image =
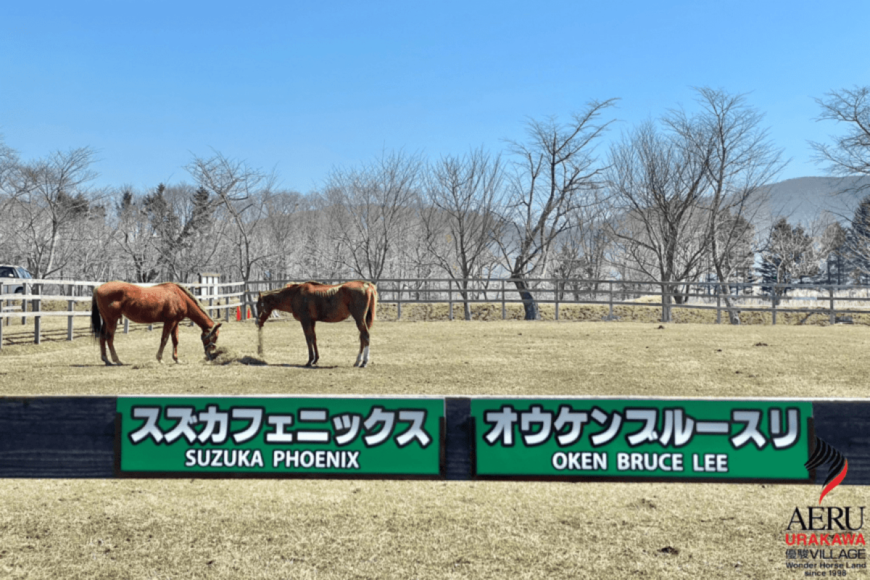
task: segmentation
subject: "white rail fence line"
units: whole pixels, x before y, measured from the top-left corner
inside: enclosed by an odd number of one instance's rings
[[[41,344],[42,326],[41,322],[43,317],[67,317],[67,340],[72,342],[74,335],[73,322],[76,317],[92,315],[89,307],[84,310],[77,310],[75,305],[82,302],[91,303],[93,290],[104,282],[37,279],[4,279],[2,286],[24,284],[25,293],[0,293],[0,348],[2,348],[4,326],[9,328],[13,319],[20,318],[22,325],[27,324],[28,318],[32,318],[34,323],[34,344]],[[185,284],[200,301],[213,319],[220,319],[221,309],[227,322],[243,304],[244,283],[240,282],[201,284],[195,283]],[[43,302],[66,302],[66,310],[43,310]],[[128,334],[130,321],[124,316],[123,332]],[[222,292],[225,288],[238,290],[234,292]],[[157,284],[140,284],[140,286],[149,287]],[[153,325],[148,325],[148,331],[153,330]]]
[[[870,313],[870,288],[843,285],[738,283],[727,284],[728,294],[722,293],[722,285],[713,282],[665,283],[612,280],[560,279],[528,279],[523,281],[531,287],[525,290],[539,304],[553,304],[556,321],[560,316],[560,305],[599,305],[608,307],[608,319],[615,319],[614,306],[641,306],[662,308],[663,312],[675,309],[716,310],[716,323],[721,323],[722,312],[771,312],[773,325],[777,323],[777,313],[823,314],[833,324],[843,315]],[[377,282],[380,303],[397,304],[397,318],[401,319],[403,304],[448,303],[448,317],[453,321],[455,304],[501,303],[502,319],[507,318],[507,304],[522,304],[523,300],[512,279],[474,279],[464,280],[421,278],[417,279],[382,279]],[[257,292],[277,289],[288,283],[305,281],[301,280],[253,281],[247,283],[245,304],[255,304]],[[340,283],[345,279],[324,279],[323,283]],[[825,305],[817,308],[806,308],[808,302]],[[731,297],[733,307],[727,307],[724,298]],[[637,301],[654,296],[658,301]],[[838,302],[847,306],[837,308]]]
[[[730,311],[770,313],[775,325],[778,313],[799,313],[807,316],[826,315],[830,323],[845,320],[847,315],[870,313],[870,288],[852,286],[745,283],[725,285],[734,306],[726,307],[721,285],[717,283],[663,283],[609,280],[528,279],[524,281],[529,287],[524,292],[533,297],[538,304],[553,304],[556,321],[560,319],[560,305],[598,305],[608,307],[607,319],[615,319],[614,306],[638,306],[660,308],[664,314],[676,309],[716,310],[716,323],[721,323],[722,313]],[[421,278],[417,279],[382,279],[377,282],[380,304],[396,304],[397,318],[401,320],[403,304],[423,304],[448,303],[448,319],[455,319],[455,305],[501,304],[502,319],[507,319],[507,304],[523,304],[523,299],[511,279],[476,279],[462,280]],[[73,319],[78,316],[90,316],[90,309],[76,310],[76,303],[90,302],[93,290],[103,282],[35,279],[2,279],[3,286],[23,284],[27,292],[14,294],[0,294],[0,349],[3,341],[3,328],[19,317],[24,325],[29,317],[34,319],[34,343],[41,343],[41,318],[67,316],[67,340],[73,340]],[[263,280],[244,282],[187,284],[213,318],[219,321],[222,309],[224,319],[229,321],[234,313],[246,320],[254,310],[258,292],[277,289],[290,282],[301,282],[305,280]],[[66,310],[42,310],[44,301],[66,302]],[[346,279],[326,279],[323,283],[340,283]],[[124,333],[129,332],[129,320],[124,318]],[[809,308],[803,305],[812,303],[822,306]]]

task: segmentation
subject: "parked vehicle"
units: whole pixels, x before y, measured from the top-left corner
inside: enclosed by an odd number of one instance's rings
[[[2,283],[3,279],[7,278],[28,279],[32,279],[32,275],[24,268],[19,266],[5,265],[0,265],[0,294],[25,294],[27,289],[24,283],[17,282],[9,284]]]

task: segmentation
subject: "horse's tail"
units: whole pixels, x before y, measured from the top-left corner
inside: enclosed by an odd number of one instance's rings
[[[102,320],[97,303],[96,293],[92,298],[91,321],[91,330],[95,340],[102,336]]]
[[[371,329],[375,321],[377,304],[378,300],[378,295],[376,287],[374,284],[370,284],[367,288],[367,300],[368,298],[367,310],[365,318],[365,322],[367,329]]]

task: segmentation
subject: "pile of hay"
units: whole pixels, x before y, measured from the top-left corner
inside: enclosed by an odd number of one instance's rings
[[[243,355],[229,348],[220,346],[216,348],[210,360],[211,364],[226,365],[230,364],[259,365],[269,365],[264,359],[248,355]]]

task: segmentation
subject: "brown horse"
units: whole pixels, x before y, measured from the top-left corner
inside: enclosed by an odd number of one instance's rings
[[[106,354],[107,341],[114,364],[122,364],[114,348],[113,341],[118,322],[123,315],[136,323],[164,323],[160,346],[157,355],[157,360],[162,363],[162,356],[170,334],[173,342],[173,358],[177,363],[178,326],[182,319],[188,318],[202,328],[201,340],[207,357],[215,349],[221,323],[215,324],[195,297],[186,288],[174,283],[164,283],[149,288],[123,282],[114,281],[103,284],[94,290],[92,301],[91,325],[94,336],[100,338],[101,356],[106,365],[112,365]]]
[[[258,325],[261,329],[273,310],[279,310],[291,313],[296,320],[300,321],[306,338],[309,354],[308,367],[314,366],[319,358],[315,332],[315,323],[319,321],[326,322],[340,322],[352,315],[360,332],[360,350],[354,366],[365,367],[369,361],[369,332],[374,322],[378,296],[375,284],[365,281],[353,281],[338,285],[328,285],[310,281],[300,284],[288,284],[285,288],[259,294],[257,305]]]

